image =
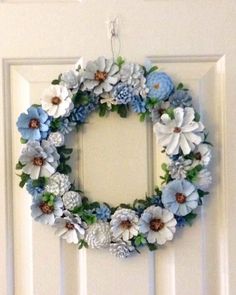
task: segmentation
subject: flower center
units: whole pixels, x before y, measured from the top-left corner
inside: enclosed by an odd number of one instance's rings
[[[54,206],[52,205],[48,205],[48,203],[44,202],[42,202],[39,206],[39,207],[44,214],[51,214],[54,210]]]
[[[44,159],[41,157],[34,157],[33,162],[34,165],[37,166],[43,166],[44,162]]]
[[[195,159],[200,161],[202,158],[202,156],[200,152],[197,152],[195,155]]]
[[[52,97],[51,102],[53,105],[58,105],[62,102],[61,101],[60,97],[56,96],[54,97]]]
[[[151,230],[157,232],[161,230],[162,228],[163,230],[164,224],[161,219],[154,218],[156,219],[152,219],[149,224]]]
[[[107,72],[103,71],[102,73],[102,71],[98,71],[95,73],[95,77],[94,75],[95,80],[101,82],[105,81],[108,75]]]
[[[160,85],[161,84],[157,83],[153,85],[153,89],[154,87],[157,91],[160,87]]]
[[[181,132],[181,128],[179,127],[175,127],[173,131],[176,133],[180,133]]]
[[[160,109],[159,107],[158,112],[160,116],[163,115],[163,114],[165,110],[161,108]]]
[[[132,224],[129,220],[125,220],[120,223],[122,224],[120,224],[123,229],[130,229],[132,226]]]
[[[29,124],[29,128],[36,129],[38,129],[40,125],[40,121],[37,119],[34,118],[30,120]]]
[[[184,194],[180,193],[176,193],[175,197],[176,195],[176,201],[180,204],[181,204],[185,203],[187,198],[186,197]]]
[[[73,230],[74,229],[74,225],[72,223],[68,222],[67,222],[65,226],[68,230]]]

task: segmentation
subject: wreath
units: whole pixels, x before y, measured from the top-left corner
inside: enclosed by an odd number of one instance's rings
[[[172,240],[177,229],[191,224],[197,215],[195,209],[202,204],[203,197],[208,194],[207,189],[211,182],[211,176],[207,168],[211,158],[211,145],[207,140],[207,134],[198,114],[192,104],[192,98],[187,88],[180,82],[176,87],[171,78],[165,73],[160,71],[148,61],[144,66],[134,63],[126,62],[121,56],[115,61],[100,56],[97,60],[88,62],[83,69],[80,65],[75,69],[60,74],[43,93],[41,97],[41,104],[29,107],[26,113],[21,113],[17,121],[17,126],[21,136],[21,143],[25,144],[15,169],[23,170],[20,175],[20,187],[25,187],[32,197],[31,214],[36,221],[53,226],[57,235],[69,243],[77,244],[79,249],[84,247],[97,248],[106,248],[117,257],[125,258],[139,251],[142,247],[146,246],[151,250],[155,250],[163,245],[168,241]],[[120,204],[116,208],[104,202],[91,202],[77,185],[73,184],[68,175],[73,171],[68,164],[72,150],[65,145],[65,137],[73,130],[79,131],[79,127],[85,123],[92,112],[98,112],[100,117],[105,117],[111,112],[117,113],[120,117],[125,118],[132,112],[137,113],[141,121],[151,120],[153,124],[153,129],[167,157],[168,161],[161,166],[163,171],[161,187],[157,187],[153,190],[153,194],[142,199],[137,199],[131,204]]]

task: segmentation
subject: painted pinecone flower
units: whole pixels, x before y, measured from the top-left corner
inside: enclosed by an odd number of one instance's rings
[[[89,226],[89,227],[86,232],[86,236],[85,239],[88,244],[89,247],[92,248],[105,248],[109,246],[111,241],[111,237],[110,226],[108,222],[102,222],[100,221]]]
[[[63,134],[66,135],[64,134],[69,134],[75,127],[76,126],[76,122],[72,122],[68,120],[70,119],[66,118],[62,118],[61,121],[61,123],[59,127],[59,131]]]
[[[172,160],[168,166],[170,174],[173,179],[179,179],[186,178],[187,171],[189,170],[192,163],[193,162],[189,159],[185,159],[181,156],[176,160]]]
[[[45,188],[46,191],[52,193],[57,196],[61,196],[67,191],[68,191],[71,185],[70,181],[68,176],[64,174],[60,174],[59,172],[54,173],[49,179],[48,183]]]
[[[64,137],[63,133],[59,132],[54,132],[50,133],[50,134],[48,138],[48,141],[55,146],[58,147],[62,146],[64,143],[65,138]]]
[[[69,191],[65,193],[62,198],[63,200],[64,205],[67,210],[72,210],[76,207],[80,206],[82,202],[82,199],[79,193],[77,192],[71,191]]]
[[[176,108],[177,107],[191,107],[192,105],[192,98],[189,94],[188,91],[182,90],[177,90],[169,97],[169,101],[172,107]]]
[[[134,247],[129,243],[127,243],[123,241],[118,241],[114,243],[109,244],[111,245],[110,246],[109,250],[111,253],[112,254],[118,258],[125,258],[129,257],[134,250]]]
[[[117,102],[117,104],[126,104],[130,102],[134,99],[134,94],[133,87],[125,83],[118,83],[114,88],[113,95]]]

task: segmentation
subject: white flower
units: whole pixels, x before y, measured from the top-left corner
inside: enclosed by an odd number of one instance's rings
[[[48,177],[55,173],[56,169],[58,166],[59,162],[58,162],[60,157],[55,147],[49,142],[43,139],[41,143],[37,141],[28,141],[27,145],[22,151],[22,153],[19,159],[20,163],[24,165],[22,171],[27,174],[30,175],[31,179],[37,179],[40,177]]]
[[[65,139],[64,135],[60,132],[53,132],[49,134],[48,141],[52,144],[57,147],[59,147],[63,145],[65,141]]]
[[[78,72],[78,71],[73,70],[69,70],[61,75],[61,80],[60,84],[66,87],[71,91],[74,93],[77,92],[78,89],[80,85],[81,81],[81,77]]]
[[[71,93],[65,86],[61,85],[51,85],[50,87],[45,90],[41,98],[41,102],[43,110],[44,110],[51,116],[55,118],[57,118],[61,116],[67,116],[73,108],[73,103],[71,99]]]
[[[109,250],[115,257],[124,259],[125,258],[129,257],[135,249],[131,244],[130,242],[118,241],[114,243],[112,243],[110,244],[110,248]]]
[[[166,147],[166,151],[168,155],[175,155],[182,151],[185,156],[195,149],[195,146],[200,144],[202,141],[202,137],[200,133],[204,130],[203,123],[194,121],[195,114],[193,108],[181,108],[179,107],[173,110],[174,116],[173,120],[168,114],[163,114],[161,117],[161,122],[157,122],[154,126],[154,130],[159,138],[159,143],[164,147]]]
[[[74,191],[67,191],[62,197],[65,208],[69,210],[73,210],[75,207],[79,207],[82,203],[82,199],[79,193]]]
[[[111,237],[110,226],[108,222],[104,222],[100,221],[91,225],[90,225],[86,231],[85,241],[87,242],[89,247],[92,248],[104,248],[108,247],[111,241]]]
[[[107,93],[103,93],[101,96],[100,103],[102,104],[106,103],[109,109],[113,108],[112,107],[112,105],[117,105],[117,101],[113,96],[111,92]]]
[[[117,239],[121,238],[125,241],[129,240],[134,236],[138,235],[138,222],[139,220],[137,214],[136,216],[136,212],[130,209],[125,209],[121,208],[116,210],[111,219],[111,230],[114,238]]]
[[[89,91],[93,90],[93,91],[96,95],[100,95],[104,92],[110,92],[115,84],[118,82],[119,77],[118,73],[119,69],[117,65],[113,63],[113,61],[104,57],[100,57],[95,61],[89,61],[86,66],[85,70],[83,74],[84,81],[83,82],[83,86],[84,90],[89,90]]]
[[[57,235],[63,239],[64,239],[69,243],[71,243],[78,244],[79,240],[83,238],[85,233],[84,225],[80,217],[72,217],[74,216],[70,214],[64,213],[66,216],[62,218],[57,218],[54,225],[57,229],[55,233]]]
[[[149,243],[156,243],[160,245],[161,245],[165,244],[167,240],[172,240],[176,229],[175,227],[177,223],[175,218],[174,217],[173,213],[166,209],[164,209],[158,206],[157,207],[153,206],[150,206],[145,210],[141,216],[140,221],[140,232],[146,235]]]
[[[210,173],[207,169],[204,169],[200,171],[196,177],[196,179],[194,179],[193,184],[196,185],[197,188],[202,189],[204,190],[208,188],[212,182],[212,177]]]
[[[194,154],[194,158],[193,167],[197,166],[198,165],[208,166],[209,163],[211,159],[211,151],[208,144],[201,143],[203,144],[198,145],[194,151],[193,154]]]
[[[57,172],[51,176],[48,180],[48,183],[45,188],[46,191],[52,193],[57,196],[61,196],[67,191],[68,191],[71,185],[69,178],[67,175]]]

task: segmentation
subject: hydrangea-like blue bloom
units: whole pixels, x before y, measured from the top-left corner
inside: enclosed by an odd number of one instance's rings
[[[70,122],[68,118],[65,117],[62,119],[61,120],[60,126],[58,130],[63,134],[65,135],[70,133],[74,128],[76,125],[76,123],[74,122]]]
[[[166,208],[176,215],[179,216],[184,216],[188,214],[193,210],[198,207],[199,195],[194,185],[188,181],[183,179],[181,180],[175,180],[168,183],[164,188],[162,192],[162,202],[165,208]]]
[[[182,90],[177,90],[169,97],[169,101],[172,107],[173,106],[174,108],[179,107],[191,107],[192,105],[192,98],[189,94],[188,91]]]
[[[120,82],[115,86],[113,91],[113,95],[116,100],[118,104],[126,104],[130,102],[134,99],[134,91],[133,87],[125,83]]]
[[[160,100],[164,100],[168,99],[168,98],[173,91],[174,89],[174,85],[171,79],[166,73],[162,72],[153,72],[147,76],[147,86],[149,90],[148,95],[151,98],[156,98]]]
[[[36,199],[40,197],[44,191],[44,187],[40,186],[33,186],[33,181],[31,180],[29,180],[26,185],[26,188],[29,194],[31,194],[34,199]]]
[[[184,227],[186,225],[186,221],[184,217],[182,216],[175,216],[175,218],[177,222],[177,227]]]
[[[144,113],[146,112],[146,108],[145,105],[146,107],[145,101],[142,100],[141,97],[137,96],[135,96],[133,100],[132,100],[130,104],[131,108],[132,111],[138,113]]]
[[[49,129],[50,121],[48,114],[40,107],[36,107],[32,106],[28,108],[27,113],[21,113],[18,119],[17,124],[18,129],[24,139],[29,140],[39,140],[44,139],[47,137]]]
[[[161,197],[157,195],[153,195],[155,196],[152,196],[151,202],[152,204],[163,208],[164,207],[162,201]]]
[[[111,215],[111,211],[108,206],[104,205],[106,204],[101,204],[100,207],[96,208],[96,217],[101,220],[103,221],[107,221],[110,217]]]

